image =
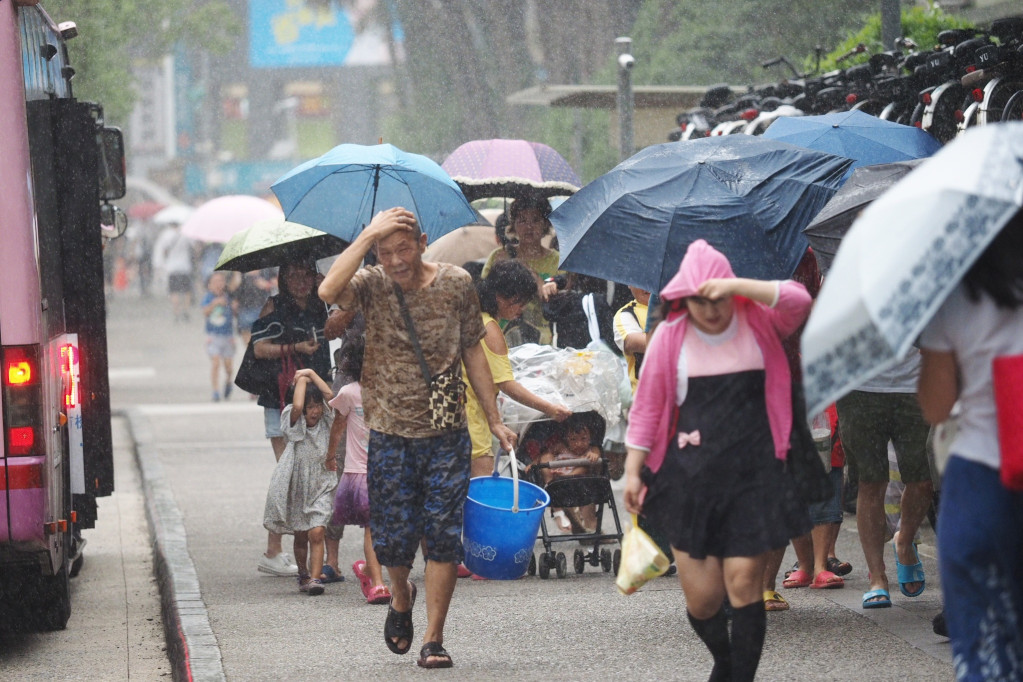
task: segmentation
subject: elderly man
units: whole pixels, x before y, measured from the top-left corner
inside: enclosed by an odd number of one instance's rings
[[[320,298],[347,311],[362,311],[366,321],[366,351],[362,379],[364,407],[370,433],[367,483],[369,490],[374,550],[390,576],[392,598],[385,624],[385,643],[392,652],[403,655],[411,648],[413,636],[411,616],[417,589],[407,578],[421,537],[426,545],[427,628],[418,664],[428,668],[450,667],[453,661],[443,646],[443,629],[463,552],[461,541],[462,508],[469,486],[471,443],[463,413],[454,429],[436,430],[432,427],[428,387],[405,318],[409,318],[431,376],[464,367],[492,431],[506,450],[514,446],[515,434],[502,423],[496,404],[495,388],[480,341],[485,335],[478,301],[469,275],[459,267],[421,260],[427,241],[411,211],[396,208],[380,212],[335,262],[319,287]],[[375,249],[378,265],[359,269],[370,249]]]

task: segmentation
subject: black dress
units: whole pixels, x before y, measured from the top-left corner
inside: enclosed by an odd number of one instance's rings
[[[807,506],[802,502],[790,477],[784,471],[784,463],[776,458],[766,408],[764,370],[748,370],[724,375],[689,377],[685,400],[676,412],[672,440],[658,473],[644,469],[644,480],[649,485],[642,512],[664,532],[672,546],[699,560],[706,557],[749,557],[786,546],[790,539],[808,533],[811,527]],[[701,443],[679,446],[678,433],[689,434],[699,430]]]

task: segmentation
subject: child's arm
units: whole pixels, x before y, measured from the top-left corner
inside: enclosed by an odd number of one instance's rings
[[[325,402],[333,399],[334,394],[330,387],[314,370],[307,368],[297,370],[295,375],[296,377],[303,376],[316,385],[324,396],[324,400]]]
[[[220,295],[222,296],[217,296],[211,299],[209,303],[203,307],[203,311],[204,315],[208,317],[212,312],[217,305],[228,302],[226,296]]]
[[[336,458],[336,453],[342,438],[346,437],[347,417],[339,411],[335,411],[336,416],[332,424],[328,442],[328,447],[325,460],[326,469],[333,471],[337,471]],[[328,406],[327,409],[334,409]]]
[[[595,445],[589,447],[586,453],[586,459],[592,462],[596,462],[600,460],[601,454],[600,449]]]
[[[301,376],[296,372],[295,382],[295,386],[292,404],[292,409],[290,413],[290,423],[293,427],[304,414],[306,385],[309,380],[307,376]]]
[[[718,299],[738,295],[758,302],[771,307],[776,303],[779,292],[779,283],[775,281],[765,281],[742,278],[707,279],[697,290],[697,295],[710,299]]]

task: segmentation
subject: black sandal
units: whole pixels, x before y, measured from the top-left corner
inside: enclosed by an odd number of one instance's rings
[[[451,668],[453,663],[450,655],[439,642],[428,642],[421,648],[420,657],[417,662],[418,666],[430,669],[447,668]],[[430,658],[438,658],[443,660],[429,661]]]
[[[391,652],[401,655],[405,654],[410,650],[414,635],[412,619],[412,611],[415,603],[417,591],[415,584],[409,581],[411,593],[409,610],[404,612],[395,611],[389,604],[384,631],[385,643]],[[403,647],[399,647],[397,643],[403,640],[407,643]]]

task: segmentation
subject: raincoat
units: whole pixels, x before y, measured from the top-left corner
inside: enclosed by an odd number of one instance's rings
[[[649,452],[645,464],[656,474],[663,461],[672,435],[668,425],[673,423],[674,412],[684,399],[685,376],[680,376],[680,357],[687,326],[688,313],[684,309],[670,313],[656,329],[648,345],[633,405],[630,412],[626,446]],[[808,314],[812,301],[804,286],[788,279],[778,283],[778,292],[773,306],[767,306],[740,296],[734,297],[735,310],[742,309],[764,357],[766,405],[776,457],[784,461],[788,453],[792,419],[791,375],[781,340],[796,330]],[[701,238],[690,245],[677,273],[659,294],[662,300],[675,300],[694,295],[707,279],[735,277],[727,258]]]

